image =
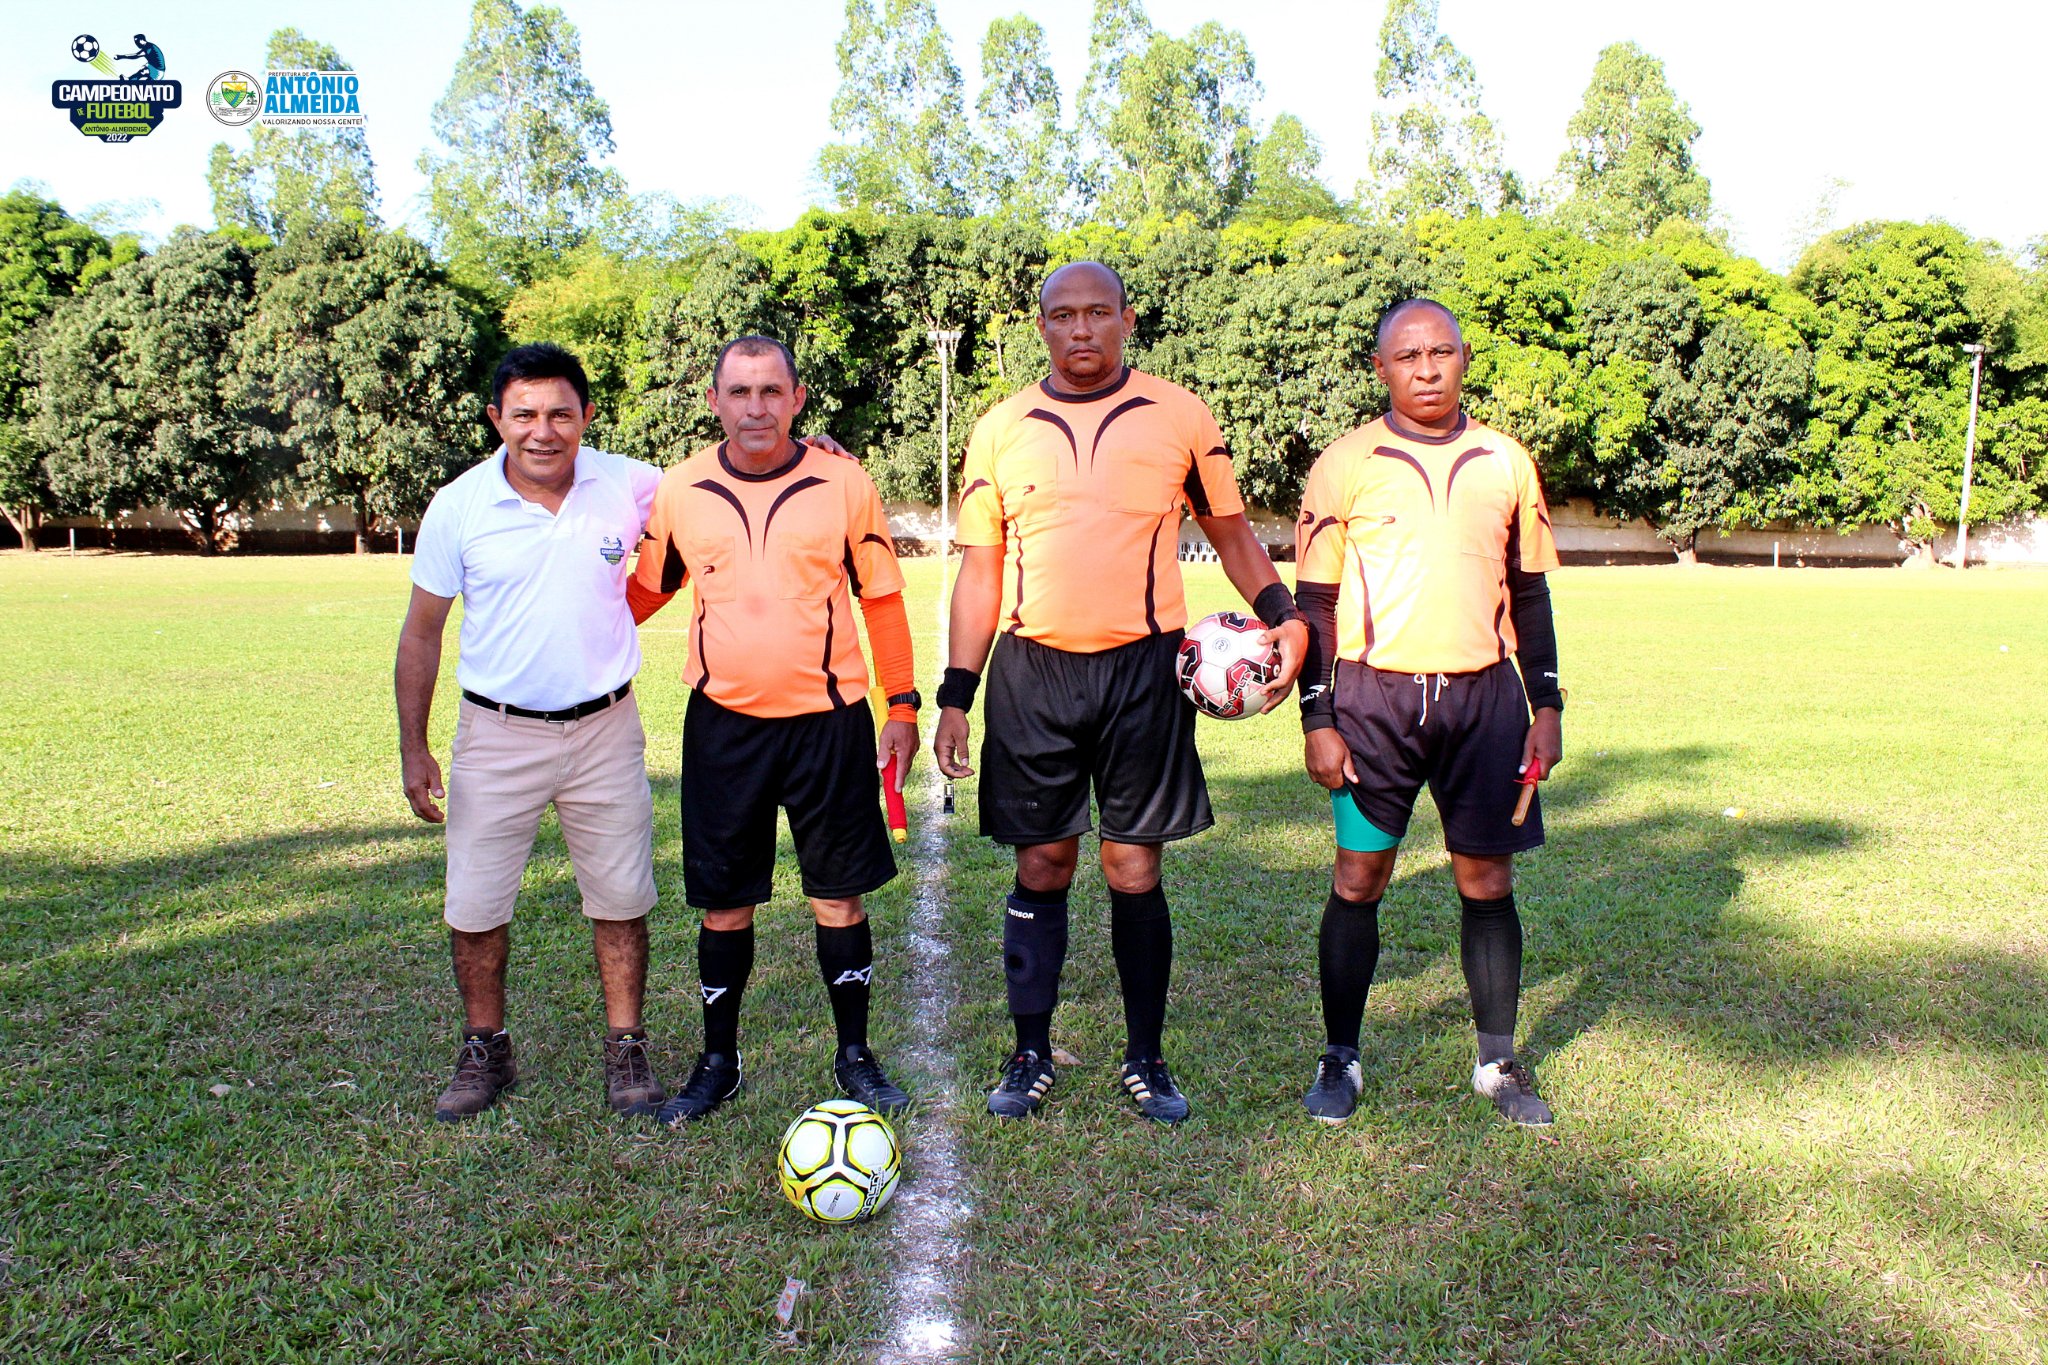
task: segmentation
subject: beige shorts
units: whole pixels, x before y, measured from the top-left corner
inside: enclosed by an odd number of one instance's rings
[[[464,699],[461,703],[448,782],[445,919],[453,929],[479,933],[509,923],[541,817],[548,804],[554,805],[588,918],[623,921],[645,915],[657,901],[651,856],[652,800],[645,764],[645,737],[633,693],[620,702],[578,721],[554,722],[507,716]]]

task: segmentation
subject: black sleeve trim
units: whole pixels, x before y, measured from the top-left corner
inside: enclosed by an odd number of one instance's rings
[[[1293,597],[1308,627],[1308,642],[1299,684],[1299,702],[1304,733],[1332,727],[1336,724],[1333,675],[1338,649],[1337,616],[1339,585],[1298,581]]]
[[[1542,573],[1526,573],[1511,563],[1507,573],[1511,616],[1517,637],[1516,655],[1531,709],[1564,707],[1559,678],[1559,663],[1552,608],[1546,578]]]
[[[674,541],[671,537],[664,544],[660,592],[671,593],[679,591],[685,579],[686,565]]]

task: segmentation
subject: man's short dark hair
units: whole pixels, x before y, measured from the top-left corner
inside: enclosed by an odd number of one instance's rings
[[[801,384],[792,350],[780,340],[763,335],[751,334],[732,339],[722,348],[715,362],[711,385],[715,392],[719,387],[723,364],[728,355],[755,356],[777,354],[781,356],[789,374],[792,389]]]
[[[1052,278],[1062,270],[1074,265],[1091,265],[1108,273],[1116,286],[1118,307],[1121,310],[1129,307],[1127,289],[1120,273],[1106,263],[1091,260],[1069,262],[1050,272],[1041,286],[1039,297],[1039,311],[1042,317],[1044,310],[1044,300],[1045,288],[1050,285]]]
[[[1396,303],[1383,313],[1377,324],[1375,334],[1375,351],[1385,348],[1387,332],[1408,312],[1425,308],[1438,312],[1451,322],[1452,326],[1462,331],[1456,315],[1447,307],[1436,301],[1425,297],[1414,297]]]
[[[588,379],[579,358],[572,351],[552,342],[522,344],[514,348],[501,359],[492,379],[492,406],[502,407],[503,393],[510,383],[528,380],[566,379],[577,393],[581,405],[587,409],[590,403]]]

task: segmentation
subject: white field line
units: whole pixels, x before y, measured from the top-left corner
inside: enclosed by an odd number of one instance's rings
[[[911,961],[907,980],[911,1041],[904,1055],[907,1067],[926,1083],[910,1146],[911,1173],[888,1213],[894,1284],[893,1331],[875,1354],[878,1365],[907,1365],[962,1359],[966,1343],[951,1306],[967,1254],[958,1236],[968,1212],[967,1186],[957,1138],[956,1067],[945,1043],[952,993],[951,955],[944,924],[949,868],[940,820],[939,776],[922,786],[911,843],[917,879],[908,939]]]

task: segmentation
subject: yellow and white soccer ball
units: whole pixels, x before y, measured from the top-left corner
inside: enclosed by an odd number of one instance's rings
[[[804,1215],[826,1224],[863,1221],[881,1211],[893,1197],[901,1172],[901,1150],[892,1128],[880,1114],[855,1100],[840,1098],[825,1101],[801,1113],[784,1132],[776,1162],[782,1192]]]

